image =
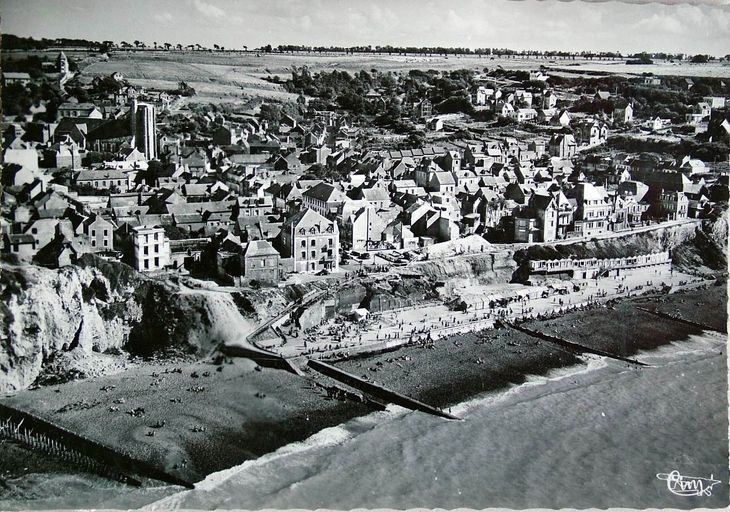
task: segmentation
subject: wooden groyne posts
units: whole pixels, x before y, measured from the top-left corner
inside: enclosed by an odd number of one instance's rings
[[[429,405],[413,399],[379,385],[368,382],[361,378],[320,361],[310,359],[306,362],[308,366],[318,372],[342,383],[378,398],[412,410],[416,410],[444,418],[454,420],[461,420],[459,418]]]
[[[721,329],[714,328],[704,324],[672,315],[671,314],[638,306],[636,306],[637,309],[657,316],[663,318],[686,324],[703,330],[707,330],[717,332],[724,334],[727,334],[727,328]]]
[[[519,331],[534,337],[550,342],[568,349],[574,352],[585,353],[589,353],[617,360],[641,367],[649,366],[637,360],[628,358],[621,356],[597,349],[595,349],[538,331],[532,330],[504,320],[499,320],[502,324]]]
[[[141,485],[141,482],[129,475],[137,475],[188,488],[195,487],[192,483],[165,472],[144,461],[136,460],[127,455],[44,420],[24,411],[20,411],[6,405],[0,404],[0,436],[6,437],[33,449],[44,452],[103,476],[134,485]]]
[[[31,449],[44,452],[57,459],[76,465],[89,472],[101,475],[125,483],[136,486],[141,486],[141,482],[127,475],[118,472],[98,462],[94,459],[73,448],[69,448],[63,439],[59,440],[41,432],[37,432],[25,425],[25,418],[18,420],[7,417],[0,421],[0,436],[10,439]]]

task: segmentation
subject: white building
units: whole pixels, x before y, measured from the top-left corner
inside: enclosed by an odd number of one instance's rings
[[[168,239],[165,234],[164,229],[160,226],[138,226],[133,229],[134,253],[134,267],[137,271],[146,272],[160,270],[169,265],[170,261],[170,244]]]
[[[134,144],[137,149],[144,154],[146,159],[149,161],[157,158],[157,135],[156,110],[153,105],[138,102],[133,99],[130,116],[132,127],[132,132],[134,136]]]

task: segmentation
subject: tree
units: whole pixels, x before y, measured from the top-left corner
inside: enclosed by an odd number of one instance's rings
[[[259,116],[261,120],[268,121],[277,125],[280,121],[282,116],[282,109],[280,105],[267,104],[263,104],[261,107]]]
[[[196,93],[195,89],[190,86],[186,83],[186,82],[182,81],[178,83],[178,91],[180,95],[185,96],[194,96]]]
[[[694,55],[691,59],[692,64],[693,63],[706,63],[710,60],[709,59],[707,55],[697,54],[699,55]]]

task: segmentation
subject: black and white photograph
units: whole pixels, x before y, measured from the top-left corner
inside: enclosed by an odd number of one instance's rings
[[[728,205],[730,197],[730,0],[0,0],[0,297],[0,510],[169,510],[538,509],[726,509],[730,504],[728,437]]]

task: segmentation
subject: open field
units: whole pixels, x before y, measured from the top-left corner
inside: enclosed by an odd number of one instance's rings
[[[67,52],[70,57],[78,61],[82,70],[82,78],[89,80],[95,76],[105,76],[117,71],[135,85],[156,88],[174,88],[181,79],[196,89],[198,95],[193,101],[218,103],[242,101],[247,97],[259,97],[283,101],[296,99],[296,95],[288,93],[279,85],[268,82],[263,78],[278,76],[283,80],[289,77],[293,67],[307,66],[312,72],[338,70],[354,73],[361,70],[401,73],[416,69],[431,69],[442,71],[461,69],[479,70],[500,67],[507,70],[535,70],[545,65],[555,75],[573,77],[595,73],[606,73],[630,76],[648,72],[660,75],[719,77],[730,77],[730,65],[717,63],[701,64],[661,62],[651,65],[626,65],[625,60],[605,61],[579,59],[573,60],[474,56],[438,56],[363,54],[350,55],[329,53],[268,54],[251,52],[147,51],[115,51],[108,60],[77,51]],[[4,58],[18,58],[31,54],[53,58],[58,53],[54,51],[14,52],[4,54]]]

